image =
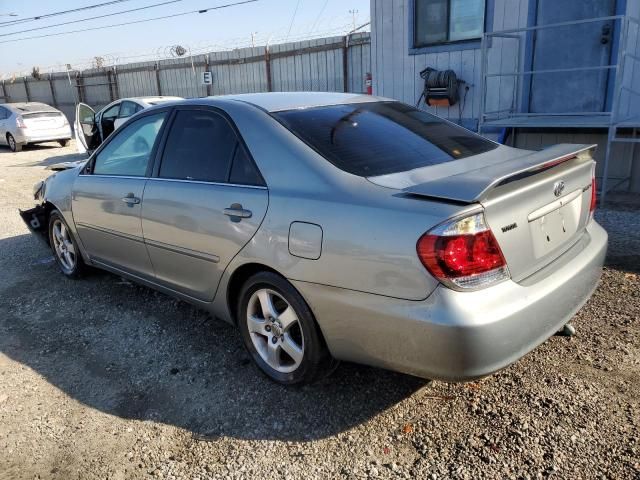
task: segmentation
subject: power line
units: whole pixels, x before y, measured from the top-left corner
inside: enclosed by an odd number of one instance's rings
[[[44,26],[18,31],[8,33],[0,34],[1,37],[25,33],[33,31],[51,28],[66,25],[78,23],[86,21],[104,18],[148,9],[184,1],[185,0],[169,0],[164,2],[136,8],[102,15],[91,17]]]
[[[287,37],[287,39],[290,33],[296,16],[300,3],[301,0],[297,0],[297,1],[290,24],[288,30]]]
[[[17,42],[18,41],[34,39],[51,37],[104,29],[149,22],[159,20],[179,17],[192,14],[197,14],[206,13],[210,11],[256,2],[260,0],[246,0],[207,8],[151,18],[128,22],[97,27],[88,28],[62,32],[12,39],[0,41],[0,44]]]
[[[313,32],[321,18],[321,17],[325,10],[328,4],[328,1],[330,0],[325,0],[324,4],[321,9],[316,19],[312,25],[311,29],[310,27],[310,32]]]
[[[0,22],[0,26],[10,26],[18,24],[25,23],[46,18],[78,12],[101,7],[107,6],[124,2],[130,1],[132,0],[112,0],[107,2],[77,8],[58,12],[55,12],[27,18]]]

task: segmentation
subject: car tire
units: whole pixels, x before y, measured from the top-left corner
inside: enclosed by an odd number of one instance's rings
[[[69,145],[70,141],[69,139],[65,139],[63,140],[59,140],[58,142],[61,147],[67,147]]]
[[[12,152],[20,152],[22,149],[23,145],[19,143],[17,143],[14,137],[9,133],[7,135],[7,143],[9,147]]]
[[[71,231],[59,211],[53,210],[49,217],[49,227],[48,229],[50,245],[57,264],[64,275],[69,278],[75,279],[80,277],[86,271],[86,266],[84,262],[77,243]]]
[[[323,378],[335,370],[337,363],[331,356],[310,308],[300,294],[286,279],[272,272],[260,272],[249,278],[242,287],[237,308],[238,325],[246,348],[256,364],[270,379],[284,385],[308,384]]]

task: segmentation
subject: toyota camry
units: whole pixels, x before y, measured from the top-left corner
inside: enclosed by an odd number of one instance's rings
[[[57,173],[35,186],[36,207],[20,213],[31,230],[46,239],[64,276],[77,279],[90,267],[104,269],[192,303],[237,326],[252,360],[271,378],[283,384],[307,383],[327,375],[341,359],[431,378],[460,382],[489,375],[511,364],[561,329],[590,297],[598,282],[607,246],[607,234],[592,217],[596,206],[594,145],[557,145],[536,152],[503,146],[435,116],[399,102],[367,95],[327,93],[265,93],[187,100],[155,106],[133,115],[94,152],[86,164]]]

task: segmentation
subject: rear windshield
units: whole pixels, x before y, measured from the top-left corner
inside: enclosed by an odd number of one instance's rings
[[[38,113],[27,113],[22,115],[22,117],[26,119],[47,118],[58,118],[64,115],[60,112],[40,112]]]
[[[444,121],[428,113],[398,102],[371,102],[365,103],[335,105],[277,112],[273,114],[281,123],[338,168],[353,174],[366,177],[396,173],[455,160],[482,153],[497,148],[496,144],[463,128]]]
[[[34,102],[32,103],[26,103],[14,104],[16,109],[22,112],[34,112],[38,111],[49,110],[53,108],[48,105]]]

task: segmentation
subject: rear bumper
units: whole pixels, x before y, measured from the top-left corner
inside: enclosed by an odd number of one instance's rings
[[[457,292],[440,286],[424,301],[414,302],[301,282],[294,282],[312,308],[332,354],[339,359],[382,367],[427,378],[455,381],[466,381],[492,374],[514,362],[546,340],[567,323],[590,297],[598,283],[607,248],[607,233],[596,223],[592,222],[581,240],[544,271],[520,284],[508,280],[488,289],[472,292]]]
[[[19,143],[37,143],[42,142],[64,140],[71,139],[72,137],[70,126],[67,126],[39,131],[26,128],[17,130],[16,141]]]

